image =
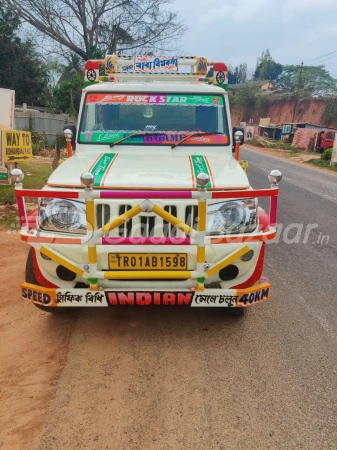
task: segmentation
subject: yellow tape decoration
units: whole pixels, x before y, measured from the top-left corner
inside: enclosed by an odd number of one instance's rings
[[[128,220],[135,216],[141,212],[142,212],[142,208],[138,205],[137,205],[124,213],[124,214],[115,219],[101,228],[103,232],[103,234],[105,234],[120,226]]]
[[[247,245],[233,253],[222,261],[206,272],[206,275],[209,277],[213,276],[223,268],[229,265],[234,262],[242,256],[249,251],[249,247]]]
[[[189,226],[166,211],[157,205],[154,205],[153,209],[152,207],[152,212],[153,212],[165,220],[173,225],[177,228],[184,232],[188,235],[193,231],[193,228]]]
[[[55,252],[50,250],[46,247],[42,246],[40,250],[41,252],[42,253],[49,257],[56,262],[57,262],[72,271],[80,276],[83,276],[84,272],[85,271],[81,269],[71,263]]]

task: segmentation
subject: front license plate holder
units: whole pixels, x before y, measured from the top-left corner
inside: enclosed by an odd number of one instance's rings
[[[115,253],[109,253],[109,270],[116,270],[168,270],[173,271],[176,270],[187,270],[187,253],[119,253]]]

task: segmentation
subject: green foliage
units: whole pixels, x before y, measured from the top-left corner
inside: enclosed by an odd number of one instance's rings
[[[104,59],[105,57],[105,51],[96,47],[96,46],[93,45],[89,47],[88,56],[91,59]]]
[[[265,94],[260,91],[258,91],[256,95],[256,104],[255,108],[256,108],[257,117],[266,117],[266,115],[268,111],[269,103],[269,99],[268,95]]]
[[[248,77],[248,70],[247,65],[246,63],[242,63],[235,67],[229,66],[228,71],[228,83],[231,84],[237,84],[246,82]]]
[[[30,39],[23,41],[18,36],[20,26],[20,22],[17,16],[8,10],[0,6],[0,59],[1,63],[0,70],[0,87],[15,90],[16,102],[20,104],[25,103],[32,105],[43,105],[43,96],[48,84],[48,71],[42,59],[36,52],[34,42]]]
[[[34,128],[34,116],[30,115],[29,118],[29,131],[31,132],[32,142],[32,152],[34,156],[36,156],[40,154],[41,150],[43,150],[45,142],[45,140],[42,135],[35,131]]]
[[[294,151],[298,151],[299,150],[291,145],[293,144],[287,143],[283,143],[285,142],[281,143],[280,142],[279,147],[282,148],[284,150]]]
[[[55,145],[61,149],[67,148],[66,147],[66,142],[65,138],[63,134],[57,134],[56,136]]]
[[[84,66],[83,62],[79,56],[73,53],[68,57],[68,64],[59,64],[55,69],[61,74],[60,78],[58,82],[63,82],[72,80],[74,74],[82,75],[84,70]],[[101,56],[101,51],[94,59],[104,59],[105,56]]]
[[[235,94],[232,100],[233,104],[244,109],[255,106],[257,97],[259,90],[259,89],[255,84],[251,82],[247,82],[235,92]]]
[[[84,78],[82,74],[80,74],[75,71],[71,73],[68,79],[64,79],[59,82],[53,91],[55,104],[58,109],[64,112],[66,112],[75,117],[79,109],[80,101]]]
[[[268,141],[268,146],[266,146],[260,141],[256,138],[252,138],[254,139],[250,139],[247,143],[253,146],[258,147],[270,149],[276,149],[277,147],[277,142],[272,140]]]
[[[54,61],[50,62],[48,66],[49,70],[53,73],[54,79],[58,78],[58,80],[52,89],[49,90],[45,95],[45,100],[46,108],[50,113],[63,112],[68,113],[73,116],[77,114],[79,106],[83,84],[83,74],[84,66],[83,62],[79,56],[74,53],[67,57],[68,63],[64,64]]]
[[[330,161],[332,156],[332,148],[327,148],[322,154],[321,156],[321,160]]]
[[[275,82],[276,86],[289,91],[296,92],[298,89],[300,93],[319,96],[325,95],[329,95],[337,91],[337,80],[333,78],[323,66],[303,66],[285,65],[283,68],[282,72]]]
[[[331,170],[337,172],[337,166],[330,166],[330,162],[325,160],[319,159],[310,159],[312,160],[305,161],[305,163],[313,165],[317,167],[319,167]]]
[[[257,61],[257,66],[253,78],[256,80],[274,80],[281,74],[282,70],[282,65],[274,61],[271,56],[269,49],[265,50],[267,51],[261,53],[263,54],[259,57]]]
[[[38,162],[34,162],[26,163],[19,164],[19,168],[25,173],[29,172],[32,176],[25,176],[23,183],[24,188],[29,189],[41,189],[46,183],[52,171],[52,166],[50,161],[42,163]],[[16,203],[16,199],[14,191],[14,182],[9,186],[1,186],[0,193],[0,204],[7,203]],[[1,220],[0,225],[4,223]],[[36,198],[31,201],[35,202]]]
[[[263,147],[263,145],[257,140],[259,139],[254,138],[249,140],[249,144],[256,147]]]
[[[301,152],[301,149],[294,147],[292,144],[273,140],[268,140],[268,145],[264,145],[263,142],[258,140],[259,139],[254,138],[254,139],[249,140],[249,144],[254,145],[252,146],[260,147],[268,149],[281,149],[292,153],[292,154],[286,156],[294,156],[300,152]]]
[[[241,84],[239,89],[235,90],[235,94],[231,98],[231,102],[235,105],[236,109],[241,115],[243,120],[248,114],[248,112],[254,111],[258,117],[263,116],[268,107],[268,97],[265,93],[261,92],[259,86],[257,86],[255,82],[247,82],[242,84]]]
[[[323,119],[326,125],[328,125],[337,126],[337,96],[330,96],[326,98],[325,109],[323,115]]]

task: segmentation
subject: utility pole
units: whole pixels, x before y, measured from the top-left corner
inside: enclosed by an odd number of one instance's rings
[[[303,60],[300,67],[300,72],[298,82],[296,95],[294,109],[292,121],[292,123],[294,123],[296,112],[298,101],[299,91],[300,85],[301,87],[302,76],[303,64]]]

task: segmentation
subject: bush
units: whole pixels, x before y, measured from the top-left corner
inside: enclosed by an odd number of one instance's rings
[[[280,148],[284,149],[285,150],[295,151],[297,150],[296,148],[291,145],[293,144],[287,143],[280,143]]]
[[[34,156],[38,156],[43,149],[44,147],[44,141],[43,137],[39,134],[35,132],[32,132],[32,152]]]
[[[62,149],[66,148],[66,142],[65,138],[63,134],[58,134],[56,135],[55,146],[58,147],[58,145],[60,149]]]
[[[264,146],[257,140],[259,139],[254,138],[252,139],[250,139],[249,142],[246,143],[253,145],[251,146],[262,147]]]
[[[35,156],[39,156],[41,152],[42,148],[41,144],[40,143],[36,143],[32,142],[32,154]]]
[[[321,159],[326,161],[330,161],[332,156],[332,148],[330,148],[326,149],[323,153],[322,152]]]

